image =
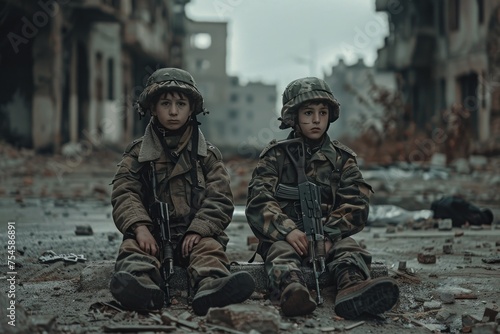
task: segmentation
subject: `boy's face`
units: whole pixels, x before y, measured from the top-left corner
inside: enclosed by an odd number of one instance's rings
[[[298,108],[298,125],[303,135],[309,139],[314,140],[320,139],[325,132],[328,126],[329,122],[329,110],[328,105],[322,102],[314,102],[304,104]]]
[[[173,131],[178,129],[186,123],[193,111],[191,107],[191,104],[187,96],[178,92],[167,92],[162,94],[154,106],[153,115],[157,117],[158,121],[168,130]]]

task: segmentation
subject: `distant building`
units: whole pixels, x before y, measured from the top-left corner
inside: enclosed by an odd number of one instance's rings
[[[421,129],[454,105],[461,103],[470,114],[466,125],[474,138],[483,141],[495,135],[500,137],[500,52],[500,0],[442,0],[400,1],[396,4],[389,0],[376,0],[376,10],[388,12],[390,35],[386,38],[384,47],[378,50],[376,68],[395,71],[402,77],[401,90],[412,109],[413,119]]]
[[[145,122],[137,122],[137,115],[133,114],[132,101],[136,99],[144,87],[147,77],[157,68],[167,66],[183,67],[182,45],[184,38],[185,4],[188,0],[163,0],[159,1],[141,0],[112,1],[108,0],[86,0],[58,2],[54,1],[12,1],[0,0],[0,24],[2,49],[0,61],[0,131],[2,139],[19,146],[30,147],[40,151],[59,151],[64,143],[86,140],[95,145],[106,143],[122,146],[143,133]]]
[[[393,73],[381,72],[372,67],[367,66],[360,57],[357,63],[350,65],[346,65],[343,59],[340,59],[337,65],[332,66],[330,74],[324,74],[324,79],[328,84],[332,90],[335,97],[340,103],[340,118],[332,124],[328,132],[331,138],[339,139],[344,138],[353,139],[361,134],[362,128],[356,123],[359,118],[363,114],[370,118],[382,112],[382,107],[371,102],[370,96],[371,80],[373,80],[376,84],[392,90],[396,89],[395,77]],[[364,100],[369,103],[363,103]]]
[[[255,156],[255,150],[261,150],[274,136],[274,132],[278,128],[275,107],[277,98],[275,85],[268,85],[258,82],[250,82],[245,85],[240,84],[238,77],[228,77],[226,70],[227,48],[227,22],[207,22],[188,20],[186,27],[187,31],[184,51],[186,68],[194,77],[204,97],[206,108],[211,112],[207,115],[198,117],[202,129],[211,142],[226,153],[250,156]]]

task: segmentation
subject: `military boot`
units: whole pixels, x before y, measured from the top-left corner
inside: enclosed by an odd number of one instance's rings
[[[138,311],[145,311],[157,309],[161,309],[164,304],[164,292],[151,279],[147,273],[118,271],[119,272],[114,273],[110,282],[110,290],[114,298],[122,304],[126,308]]]
[[[255,289],[255,282],[253,278],[249,273],[241,271],[222,278],[215,278],[207,277],[201,281],[198,290],[193,299],[192,306],[194,313],[200,316],[206,315],[210,307],[223,307],[230,304],[240,303],[249,298]]]
[[[399,289],[396,281],[388,277],[381,277],[373,279],[365,279],[360,270],[353,265],[340,271],[338,275],[337,288],[337,294],[335,302],[335,313],[340,316],[346,319],[354,319],[364,313],[374,314],[379,314],[389,310],[397,303],[399,296]]]
[[[316,307],[316,302],[312,298],[307,287],[302,284],[298,282],[292,282],[285,287],[281,295],[280,303],[283,314],[290,317],[304,315],[312,313]]]

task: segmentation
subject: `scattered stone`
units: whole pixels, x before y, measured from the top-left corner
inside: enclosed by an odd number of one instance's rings
[[[426,264],[435,264],[436,262],[436,256],[435,254],[427,253],[419,253],[417,257],[419,263]]]
[[[406,261],[399,261],[398,268],[398,270],[402,271],[406,271],[407,268]]]
[[[230,328],[245,332],[248,332],[253,329],[263,334],[268,333],[278,333],[280,326],[280,317],[278,312],[276,309],[268,308],[263,309],[261,306],[255,305],[236,304],[220,308],[210,308],[206,317],[207,321],[212,324],[226,326]]]
[[[453,245],[451,244],[444,244],[443,247],[443,253],[446,254],[452,254],[453,250]]]
[[[44,332],[49,333],[53,332],[54,328],[53,328],[56,322],[56,316],[52,315],[46,315],[44,316],[33,316],[32,315],[31,320],[34,326],[38,329]]]
[[[464,262],[467,263],[472,263],[472,252],[468,251],[465,251],[464,254]]]
[[[495,255],[497,256],[493,256],[486,258],[481,259],[483,263],[491,264],[500,263],[500,255]]]
[[[115,232],[113,233],[108,233],[107,236],[109,242],[113,242],[115,240],[119,238],[119,234]]]
[[[445,322],[452,316],[457,314],[454,312],[452,312],[446,309],[441,309],[436,315],[436,319],[441,322]]]
[[[453,293],[449,292],[441,292],[439,295],[440,300],[445,304],[451,304],[455,302],[455,297]]]
[[[464,313],[463,315],[462,313],[462,332],[466,333],[470,333],[472,331],[472,327],[477,323],[480,321],[469,314],[468,313]]]
[[[420,302],[426,302],[430,301],[430,298],[427,296],[417,295],[413,298],[415,298],[415,301]]]
[[[76,225],[75,234],[77,235],[86,236],[93,235],[93,231],[91,226],[89,225],[78,225],[77,227]]]
[[[337,329],[336,328],[332,326],[328,326],[330,327],[324,327],[319,330],[324,333],[333,332]]]
[[[448,231],[452,230],[452,219],[440,219],[438,223],[438,230],[443,231]]]
[[[392,234],[396,232],[396,227],[394,226],[388,226],[386,229],[386,233],[388,234]]]
[[[485,308],[483,316],[483,322],[495,322],[495,321],[499,314],[498,306],[496,305],[490,305]]]
[[[423,306],[425,311],[439,309],[442,307],[442,303],[438,301],[426,301],[428,302],[424,302]]]
[[[460,237],[464,235],[464,231],[456,231],[455,233],[455,237]]]

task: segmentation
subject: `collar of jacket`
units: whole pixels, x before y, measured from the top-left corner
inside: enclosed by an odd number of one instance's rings
[[[326,133],[323,135],[325,136],[324,141],[320,149],[312,155],[309,161],[313,161],[317,160],[322,161],[329,160],[332,165],[336,167],[337,152],[334,146],[331,141],[330,136]],[[294,134],[295,133],[291,132],[288,137],[287,139],[291,139],[295,138]]]
[[[155,134],[152,128],[151,120],[146,128],[139,154],[138,161],[141,162],[154,161],[160,158],[163,150],[160,140]],[[207,146],[206,141],[202,132],[198,129],[199,133],[198,148],[198,155],[203,156],[203,157],[207,156]],[[192,140],[190,140],[187,147],[188,150],[191,151],[192,145]]]

